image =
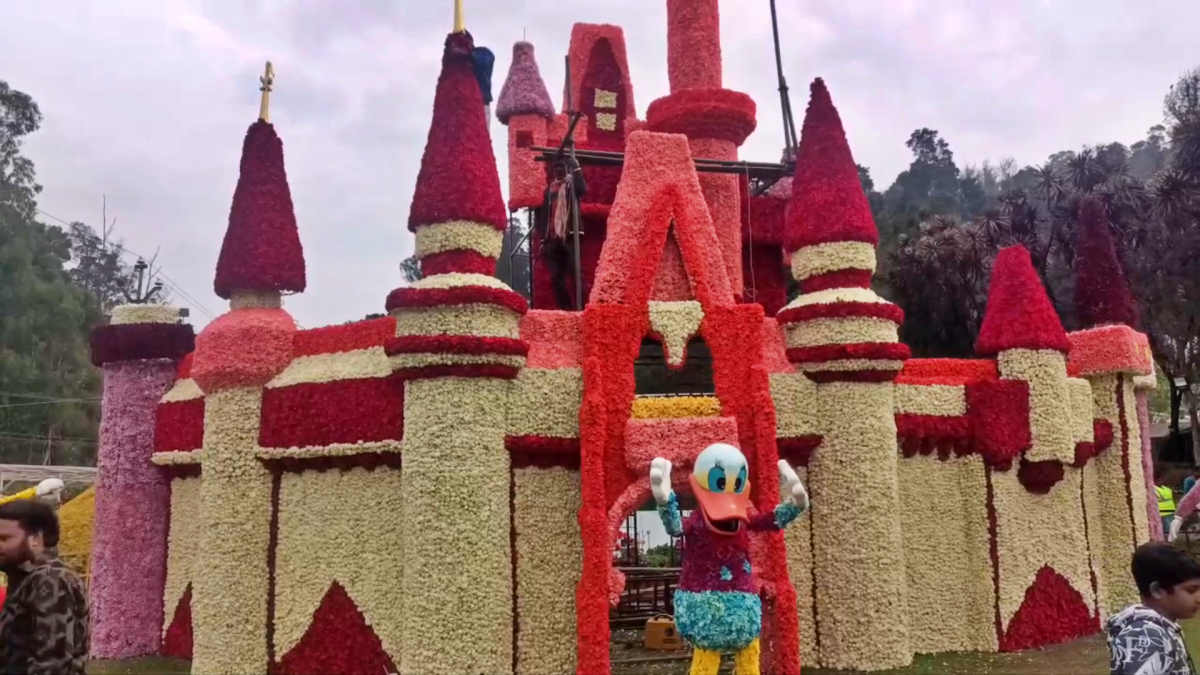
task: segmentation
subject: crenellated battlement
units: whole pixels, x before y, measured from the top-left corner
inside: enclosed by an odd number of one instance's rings
[[[387,317],[300,331],[283,308],[281,293],[303,291],[306,273],[279,140],[265,115],[250,128],[215,286],[232,308],[195,337],[165,310],[123,308],[93,337],[94,360],[106,370],[98,503],[121,498],[104,486],[119,464],[139,466],[163,497],[146,508],[148,556],[166,575],[117,573],[121,550],[94,571],[97,597],[113,597],[112,583],[155,609],[135,622],[112,610],[97,613],[100,656],[123,657],[153,651],[194,660],[195,672],[609,673],[609,610],[625,588],[611,552],[623,521],[650,498],[649,465],[658,456],[685,470],[711,442],[734,444],[748,460],[753,513],[779,504],[778,459],[794,466],[811,494],[813,509],[787,531],[752,535],[753,582],[763,603],[762,671],[798,674],[801,665],[876,671],[905,665],[919,652],[1025,650],[1096,633],[1103,618],[1137,596],[1126,566],[1131,549],[1155,535],[1144,400],[1155,379],[1146,339],[1123,303],[1092,302],[1089,330],[1066,334],[1022,247],[1004,249],[995,260],[987,311],[974,360],[913,359],[897,335],[903,312],[870,289],[878,237],[832,97],[822,80],[814,82],[793,174],[755,198],[736,175],[698,173],[696,158],[732,159],[755,125],[753,100],[723,88],[716,2],[668,2],[670,91],[637,120],[621,28],[575,25],[565,98],[584,115],[574,135],[579,147],[622,152],[622,166],[589,167],[581,206],[584,310],[557,308],[548,267],[535,262],[533,306],[492,275],[506,218],[469,33],[447,36],[429,137],[409,220],[426,278],[386,296]],[[545,220],[546,169],[529,148],[559,143],[569,123],[552,105],[529,43],[521,42],[495,110],[509,131],[509,209],[532,208]],[[711,368],[673,396],[651,395],[639,370],[649,362],[671,374],[690,367],[711,356]],[[1125,285],[1118,265],[1090,287]],[[804,291],[787,303],[785,269]],[[1079,255],[1108,255],[1102,241]]]

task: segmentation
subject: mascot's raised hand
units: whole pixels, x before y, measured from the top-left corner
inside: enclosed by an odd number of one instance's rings
[[[657,504],[661,506],[666,505],[673,493],[671,478],[672,462],[663,458],[656,458],[651,462],[650,477],[651,490]]]
[[[786,460],[779,460],[778,465],[781,483],[784,489],[784,494],[789,496],[794,505],[802,512],[807,510],[810,502],[808,494],[800,479],[794,470]]]

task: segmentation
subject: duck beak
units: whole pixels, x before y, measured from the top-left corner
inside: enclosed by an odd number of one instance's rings
[[[725,492],[710,492],[700,485],[693,474],[689,479],[701,511],[709,530],[714,533],[727,536],[737,534],[748,520],[749,482],[741,493]]]

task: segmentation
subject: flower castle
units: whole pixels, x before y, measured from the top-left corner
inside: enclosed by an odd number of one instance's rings
[[[1126,567],[1134,546],[1161,533],[1148,492],[1146,392],[1155,379],[1145,336],[1139,333],[1100,203],[1084,203],[1082,255],[1095,260],[1076,292],[1093,329],[1066,334],[1023,248],[1004,249],[996,259],[977,360],[912,359],[896,334],[903,312],[869,290],[878,238],[837,111],[823,82],[814,81],[793,177],[754,197],[737,175],[697,172],[695,158],[733,159],[755,125],[754,101],[722,86],[717,0],[667,0],[670,91],[637,120],[620,27],[578,24],[572,29],[570,96],[584,116],[574,134],[581,148],[623,153],[623,167],[588,167],[582,218],[584,311],[543,308],[551,279],[535,270],[533,307],[493,275],[507,218],[480,89],[471,67],[472,40],[459,23],[446,39],[431,128],[408,220],[426,278],[388,294],[386,318],[301,331],[282,306],[281,295],[305,290],[305,265],[278,138],[264,111],[249,129],[214,287],[231,308],[196,336],[165,306],[121,306],[93,336],[93,359],[106,373],[92,589],[95,657],[122,658],[155,653],[191,658],[195,673],[608,673],[610,608],[624,586],[610,554],[622,521],[649,498],[649,465],[658,456],[684,469],[710,442],[734,443],[751,462],[753,508],[760,512],[779,503],[778,458],[795,465],[813,497],[813,510],[786,532],[756,535],[751,552],[764,608],[762,672],[798,673],[802,664],[873,671],[907,664],[917,652],[1021,650],[1098,632],[1101,619],[1137,596]],[[547,180],[532,148],[560,142],[570,123],[551,104],[528,43],[519,43],[496,113],[509,132],[509,208],[540,207]],[[647,337],[661,342],[671,365],[685,364],[697,340],[711,351],[713,395],[671,398],[641,396],[633,366]],[[804,292],[786,304],[783,261]]]

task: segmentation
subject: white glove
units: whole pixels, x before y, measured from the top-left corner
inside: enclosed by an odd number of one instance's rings
[[[779,460],[778,465],[780,475],[780,479],[785,489],[785,494],[789,496],[794,504],[803,511],[809,507],[810,502],[809,497],[800,479],[794,470],[786,460]]]
[[[56,496],[62,491],[64,484],[62,480],[57,478],[51,478],[41,481],[36,488],[36,497],[41,498],[52,496]]]
[[[672,493],[671,478],[672,463],[668,460],[663,458],[657,458],[652,461],[650,472],[650,481],[652,493],[657,504],[666,506]]]
[[[1170,542],[1174,542],[1177,538],[1182,528],[1183,523],[1185,519],[1177,516],[1172,520],[1167,540]]]

